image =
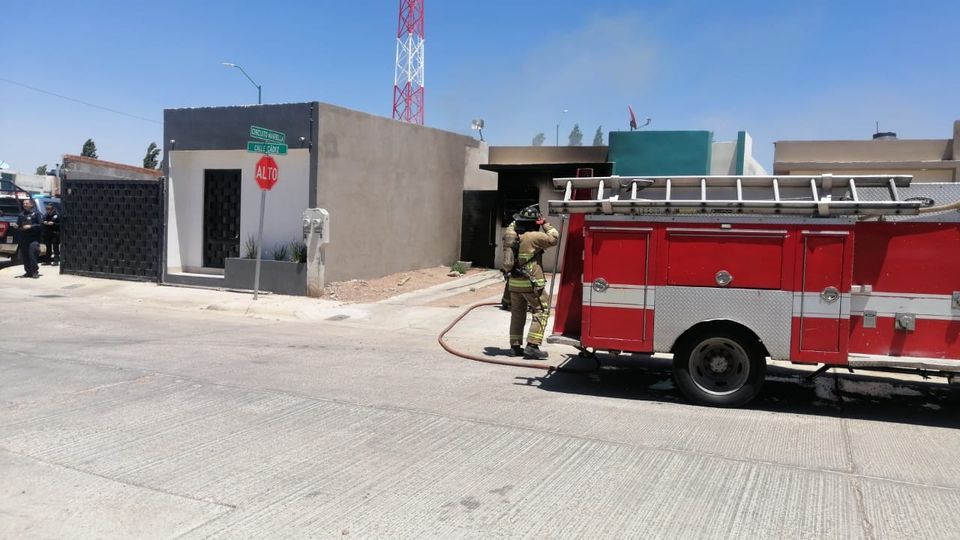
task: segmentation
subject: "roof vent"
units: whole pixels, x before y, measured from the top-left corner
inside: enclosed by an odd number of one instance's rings
[[[897,140],[897,134],[894,132],[878,132],[873,134],[873,140]]]

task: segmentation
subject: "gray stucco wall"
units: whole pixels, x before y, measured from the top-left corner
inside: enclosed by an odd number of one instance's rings
[[[286,133],[286,143],[293,148],[301,148],[300,136],[305,138],[302,147],[306,148],[310,141],[311,115],[311,108],[316,108],[317,102],[245,106],[168,109],[164,111],[165,154],[169,149],[170,139],[176,139],[176,150],[228,150],[245,149],[247,141],[254,140],[249,137],[250,126],[254,125]]]
[[[396,272],[447,264],[458,259],[463,187],[468,148],[477,149],[480,143],[471,137],[404,123],[321,103],[319,113],[318,149],[319,157],[317,205],[330,211],[331,242],[326,247],[326,281],[379,277]]]

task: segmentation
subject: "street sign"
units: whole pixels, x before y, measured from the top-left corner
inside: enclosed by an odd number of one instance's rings
[[[255,141],[251,141],[247,143],[247,151],[251,153],[269,154],[278,155],[287,155],[288,145]]]
[[[285,134],[283,133],[256,126],[250,126],[250,137],[256,139],[279,144],[285,143]]]
[[[273,186],[277,183],[279,176],[279,170],[276,161],[271,157],[267,155],[258,160],[255,170],[255,177],[256,181],[262,190],[267,191],[271,190]]]

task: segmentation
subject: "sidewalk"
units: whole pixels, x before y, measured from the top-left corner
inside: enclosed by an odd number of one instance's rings
[[[469,306],[439,307],[427,305],[446,298],[452,299],[467,292],[502,283],[501,273],[492,270],[481,272],[423,289],[410,291],[378,302],[349,304],[332,300],[262,293],[254,301],[252,291],[238,291],[159,285],[152,283],[85,277],[59,273],[59,266],[40,266],[40,279],[18,278],[23,272],[22,265],[0,267],[0,285],[2,296],[9,300],[55,298],[112,301],[186,312],[211,312],[273,320],[331,322],[345,326],[372,326],[381,331],[397,331],[436,334]],[[459,325],[451,337],[482,341],[491,345],[503,345],[509,321],[509,314],[494,308],[476,310],[464,324]],[[481,301],[494,302],[500,299],[500,292]]]

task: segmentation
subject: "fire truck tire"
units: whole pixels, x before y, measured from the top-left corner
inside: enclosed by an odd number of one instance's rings
[[[745,332],[728,329],[706,329],[685,339],[679,345],[674,355],[673,375],[676,385],[687,398],[697,404],[721,407],[736,407],[745,405],[758,395],[765,379],[766,363],[760,344]]]

